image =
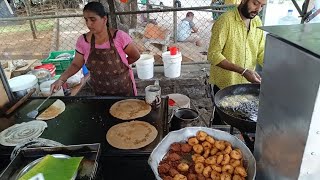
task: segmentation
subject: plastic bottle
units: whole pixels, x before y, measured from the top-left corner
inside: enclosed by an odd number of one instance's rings
[[[300,24],[300,20],[297,18],[293,16],[293,10],[291,9],[289,9],[287,15],[279,19],[278,24],[279,25],[287,25],[296,24]]]

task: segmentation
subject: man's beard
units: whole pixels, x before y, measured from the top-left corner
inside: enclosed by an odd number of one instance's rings
[[[243,4],[240,8],[241,13],[245,18],[249,19],[253,19],[258,13],[257,11],[253,11],[249,12],[248,5],[248,1],[246,1],[245,4]]]

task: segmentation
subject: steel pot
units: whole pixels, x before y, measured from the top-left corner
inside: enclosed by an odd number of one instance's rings
[[[46,81],[51,80],[51,75],[49,70],[45,69],[35,69],[30,72],[28,73],[31,74],[32,74],[36,76],[38,80],[38,83],[41,84],[41,83]]]
[[[171,122],[170,131],[178,130],[185,127],[194,126],[198,123],[199,119],[199,113],[195,110],[188,108],[181,108],[173,110],[171,119],[170,124]]]

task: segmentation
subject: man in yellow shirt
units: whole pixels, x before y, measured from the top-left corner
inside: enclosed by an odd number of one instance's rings
[[[266,3],[266,0],[242,0],[241,4],[236,8],[227,12],[220,16],[218,20],[214,24],[212,28],[212,32],[210,44],[208,51],[208,60],[211,64],[211,69],[209,82],[214,85],[214,92],[231,85],[250,82],[255,83],[261,83],[260,75],[254,70],[258,62],[261,66],[263,62],[264,52],[265,38],[262,31],[256,27],[262,26],[262,23],[258,15],[258,14]]]

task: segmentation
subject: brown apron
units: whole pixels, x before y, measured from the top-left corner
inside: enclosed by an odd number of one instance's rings
[[[134,93],[132,81],[130,77],[129,71],[129,67],[123,63],[118,52],[115,47],[113,39],[109,29],[108,30],[110,49],[99,49],[95,48],[95,38],[93,33],[91,39],[91,46],[90,53],[87,60],[86,65],[90,73],[90,84],[94,91],[95,95],[102,96],[133,96]]]

